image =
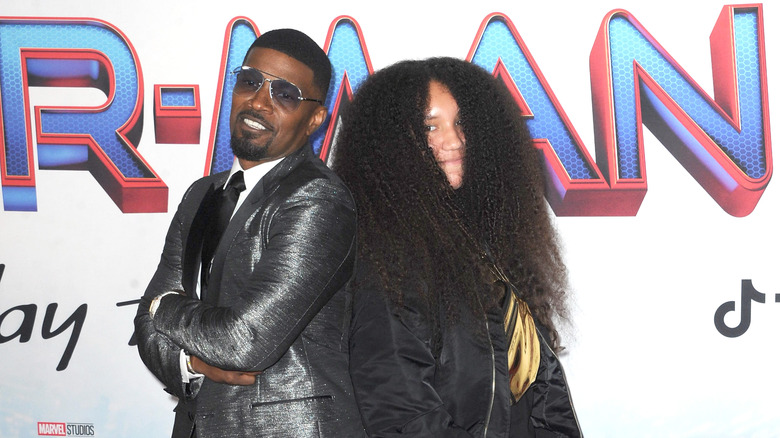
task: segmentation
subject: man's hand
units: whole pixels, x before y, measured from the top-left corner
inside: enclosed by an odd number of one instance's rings
[[[191,356],[191,364],[193,371],[204,375],[209,379],[218,383],[223,383],[233,385],[253,385],[255,382],[255,377],[262,371],[247,372],[222,370],[222,369],[209,365],[195,356]]]

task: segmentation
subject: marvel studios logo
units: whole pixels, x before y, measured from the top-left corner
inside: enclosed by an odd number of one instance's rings
[[[73,423],[51,422],[37,422],[38,436],[57,436],[82,437],[95,436],[94,424],[88,423]]]

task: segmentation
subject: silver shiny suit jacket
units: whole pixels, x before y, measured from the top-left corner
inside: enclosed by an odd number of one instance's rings
[[[136,335],[142,361],[178,400],[173,436],[189,437],[194,427],[198,437],[343,437],[364,436],[348,372],[348,328],[350,324],[351,298],[345,287],[354,270],[356,221],[354,203],[346,187],[312,152],[308,144],[279,163],[259,182],[236,212],[215,252],[208,290],[201,301],[195,297],[196,278],[199,272],[203,222],[197,212],[208,204],[210,197],[224,185],[228,171],[197,180],[186,192],[170,226],[159,266],[145,293],[135,319]],[[217,367],[230,370],[262,370],[251,387],[219,384],[205,378],[182,384],[179,356],[182,349]],[[151,298],[170,290],[185,291],[183,295],[165,296],[153,319],[148,314]]]

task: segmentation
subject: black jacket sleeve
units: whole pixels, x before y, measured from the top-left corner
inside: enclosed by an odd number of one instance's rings
[[[373,437],[472,437],[465,429],[454,423],[434,385],[436,362],[422,312],[411,300],[406,301],[404,308],[399,311],[395,305],[388,302],[383,291],[359,275],[357,279],[350,342],[350,371],[356,396],[366,431]]]

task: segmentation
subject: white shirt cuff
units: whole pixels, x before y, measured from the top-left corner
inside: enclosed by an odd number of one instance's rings
[[[187,364],[188,356],[184,350],[180,350],[179,361],[180,365],[180,369],[183,383],[188,383],[193,380],[199,378],[203,377],[205,375],[198,373],[190,373]]]

